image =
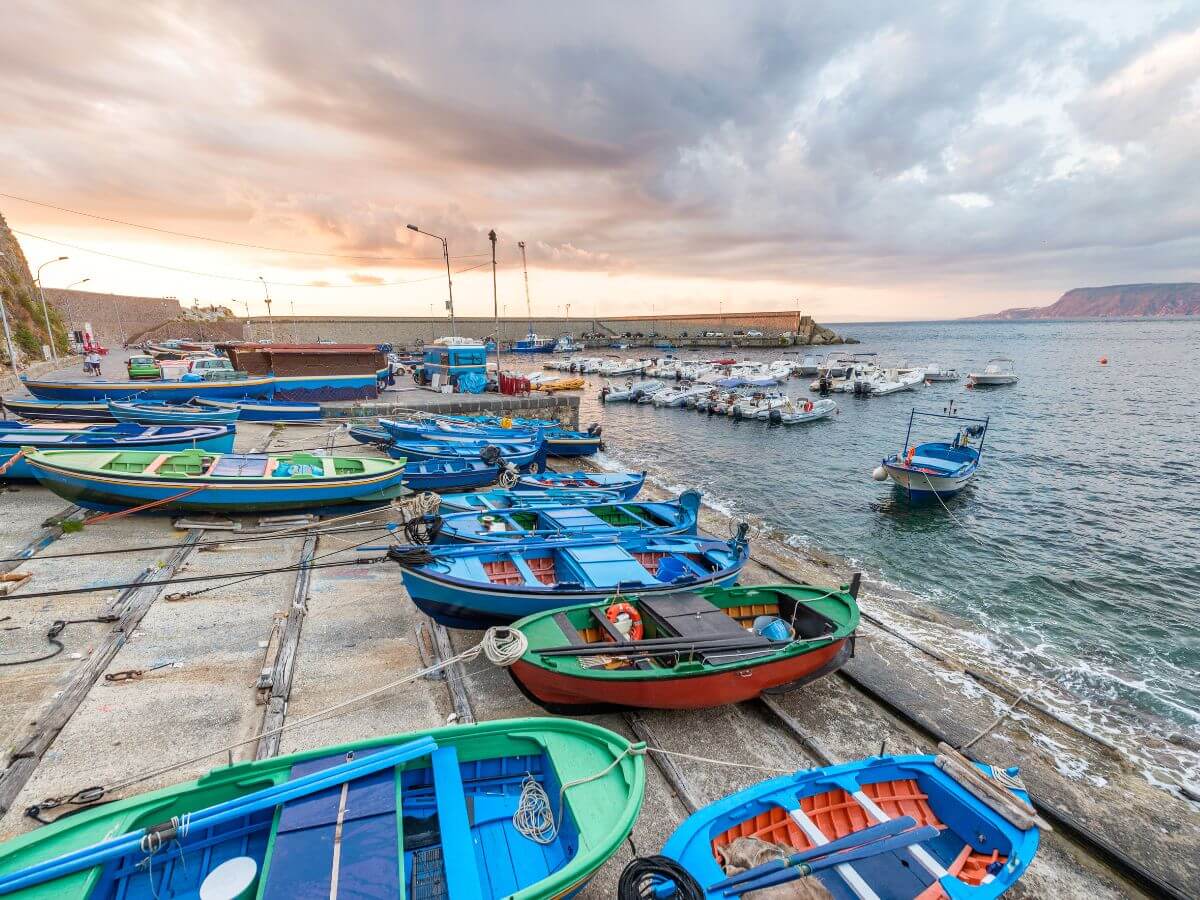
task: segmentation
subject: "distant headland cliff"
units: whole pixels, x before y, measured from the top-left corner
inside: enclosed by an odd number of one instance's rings
[[[1155,283],[1078,288],[1065,292],[1054,304],[1044,307],[1013,308],[996,313],[972,317],[976,319],[1051,319],[1200,316],[1200,283],[1153,284]]]

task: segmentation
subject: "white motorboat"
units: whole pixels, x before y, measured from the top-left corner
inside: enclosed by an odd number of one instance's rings
[[[999,386],[1013,384],[1020,379],[1015,372],[1013,360],[1003,357],[990,359],[982,372],[968,374],[968,385],[976,387]]]
[[[819,363],[816,357],[810,354],[805,356],[801,362],[793,367],[795,374],[802,377],[810,377],[818,374]]]
[[[882,372],[868,384],[867,391],[871,396],[880,396],[914,389],[924,381],[924,369],[912,369],[902,373],[899,369],[889,369]]]
[[[598,374],[607,377],[619,377],[643,373],[649,366],[648,362],[631,359],[627,359],[620,361],[608,361],[599,368]]]
[[[924,366],[925,380],[932,382],[954,382],[959,380],[960,376],[956,368],[950,367],[944,367],[937,363],[934,363]]]
[[[623,388],[612,389],[606,386],[600,390],[600,400],[605,403],[614,402],[638,402],[643,395],[661,390],[665,387],[664,382],[657,380],[645,380],[636,382],[627,382]]]
[[[726,413],[735,418],[757,418],[760,412],[765,414],[771,410],[781,408],[789,403],[790,399],[786,395],[775,392],[769,393],[756,393],[748,397],[741,397],[731,404]]]
[[[807,423],[830,417],[837,411],[837,402],[827,398],[815,400],[796,401],[789,398],[787,404],[776,408],[762,411],[756,415],[756,419],[765,420],[773,424],[791,425]]]

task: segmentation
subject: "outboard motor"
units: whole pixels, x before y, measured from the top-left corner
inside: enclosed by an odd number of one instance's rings
[[[587,434],[591,436],[599,436],[602,432],[602,426],[598,423],[592,423],[587,430]]]
[[[771,409],[768,414],[768,422],[771,424],[778,425],[782,423],[782,415],[778,409]]]
[[[605,402],[610,390],[609,386],[605,386],[600,389],[599,395],[599,399],[601,403]]]
[[[489,444],[482,448],[479,453],[480,459],[489,465],[498,465],[502,460],[502,455],[500,449],[493,445]]]
[[[739,550],[748,544],[748,535],[750,527],[745,521],[738,524],[734,537],[731,542],[732,546]]]

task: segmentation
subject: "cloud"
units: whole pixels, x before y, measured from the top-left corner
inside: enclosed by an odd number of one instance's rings
[[[512,3],[499,10],[458,3],[393,6],[388,4],[80,3],[66,7],[17,0],[0,39],[0,188],[110,215],[248,242],[307,249],[311,256],[246,252],[241,266],[285,266],[311,282],[312,270],[343,267],[328,283],[379,277],[354,272],[438,266],[439,242],[406,229],[410,222],[447,239],[457,268],[485,259],[494,227],[502,265],[519,263],[518,241],[526,241],[530,265],[567,271],[838,286],[955,285],[962,297],[998,278],[1030,291],[1101,281],[1200,278],[1200,11],[1180,1],[1127,6],[1094,2],[897,4],[653,3],[640,6]],[[80,224],[60,214],[42,221]]]

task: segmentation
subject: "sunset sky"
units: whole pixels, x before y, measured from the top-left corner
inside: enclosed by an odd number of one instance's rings
[[[33,265],[63,254],[71,258],[44,271],[47,287],[90,278],[84,289],[225,303],[261,316],[264,277],[279,313],[425,316],[446,297],[440,243],[405,230],[407,222],[449,237],[455,271],[455,292],[458,314],[492,314],[488,229],[499,232],[499,289],[504,312],[525,313],[517,240],[527,242],[534,313],[571,315],[801,308],[823,321],[954,317],[1051,301],[1071,287],[1127,282],[1200,280],[1200,4],[1195,2],[877,3],[673,3],[103,2],[8,0],[0,30],[0,194],[0,206]],[[104,218],[225,241],[188,239]]]

